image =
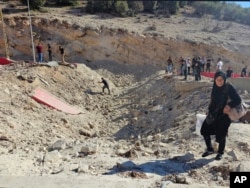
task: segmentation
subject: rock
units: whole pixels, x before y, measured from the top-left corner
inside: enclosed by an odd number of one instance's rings
[[[93,154],[97,152],[98,150],[98,144],[90,143],[88,143],[83,146],[81,148],[80,152],[81,152],[88,155],[89,154]]]
[[[172,183],[173,185],[173,182],[169,181],[164,181],[161,186],[160,188],[167,188],[171,186]]]
[[[185,184],[186,184],[186,177],[182,175],[177,175],[176,178],[176,183]]]
[[[235,151],[231,150],[233,151],[229,151],[228,154],[230,156],[233,158],[233,161],[238,161],[239,159],[239,158]]]
[[[62,156],[60,152],[56,150],[49,152],[45,155],[45,162],[56,163],[60,161],[61,161],[62,157]]]
[[[84,129],[80,129],[79,132],[80,135],[91,137],[93,136],[93,133],[89,130]]]
[[[66,141],[64,140],[59,140],[57,141],[51,145],[48,149],[48,151],[58,150],[62,150],[66,148]]]
[[[120,156],[124,154],[126,151],[125,149],[119,149],[115,152],[117,155],[121,155]]]
[[[241,172],[249,172],[250,170],[250,161],[241,161],[241,163],[236,167],[236,171]]]
[[[89,165],[82,163],[80,163],[77,169],[77,172],[80,173],[85,173],[89,172]]]
[[[7,154],[8,153],[8,149],[0,147],[0,154]]]
[[[64,168],[60,166],[52,170],[51,174],[58,174],[64,171]]]

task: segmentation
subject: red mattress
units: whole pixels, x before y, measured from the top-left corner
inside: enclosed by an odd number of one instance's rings
[[[0,65],[4,65],[11,64],[11,61],[4,57],[0,57]]]
[[[53,95],[47,91],[41,88],[37,88],[33,91],[32,98],[33,98],[37,101],[48,106],[59,110],[60,111],[70,114],[78,114],[82,112],[78,109],[57,98],[57,97]]]
[[[201,72],[201,75],[206,77],[213,78],[214,78],[215,72]],[[232,78],[237,78],[241,77],[240,74],[237,74],[233,73],[231,77]]]

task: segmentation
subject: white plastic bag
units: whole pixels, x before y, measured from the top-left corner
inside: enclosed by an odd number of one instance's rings
[[[197,119],[195,133],[199,135],[200,135],[200,133],[201,127],[206,117],[206,115],[204,114],[196,114]]]

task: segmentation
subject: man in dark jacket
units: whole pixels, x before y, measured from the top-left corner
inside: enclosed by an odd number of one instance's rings
[[[247,75],[247,65],[242,69],[241,73],[241,77],[246,77]]]
[[[105,87],[107,90],[108,88],[109,95],[110,93],[109,85],[107,81],[107,80],[104,79],[104,78],[102,78],[101,77],[102,81],[98,83],[103,83],[104,84],[102,90],[103,94],[104,92]]]

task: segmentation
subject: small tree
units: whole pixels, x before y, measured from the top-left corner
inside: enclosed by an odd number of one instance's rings
[[[56,0],[56,4],[62,6],[72,6],[77,5],[78,1],[76,0]]]
[[[112,7],[113,1],[109,0],[89,0],[87,1],[86,12],[93,14],[97,12],[110,12],[112,11]]]
[[[187,4],[187,1],[179,1],[179,4],[180,8],[184,8]]]
[[[128,6],[128,8],[132,10],[133,11],[135,12],[133,13],[138,13],[138,12],[143,10],[143,5],[142,1],[127,0]]]
[[[170,14],[176,14],[178,12],[179,8],[179,2],[177,1],[167,1],[168,11],[169,9]]]
[[[40,10],[40,9],[46,2],[46,0],[29,0],[30,9],[36,10]],[[27,5],[27,0],[21,0],[21,3],[25,5]]]
[[[154,13],[155,9],[156,11],[157,5],[157,1],[151,0],[143,0],[144,13],[145,12]]]
[[[115,10],[119,15],[123,16],[128,10],[128,5],[126,1],[117,1],[115,4]]]

